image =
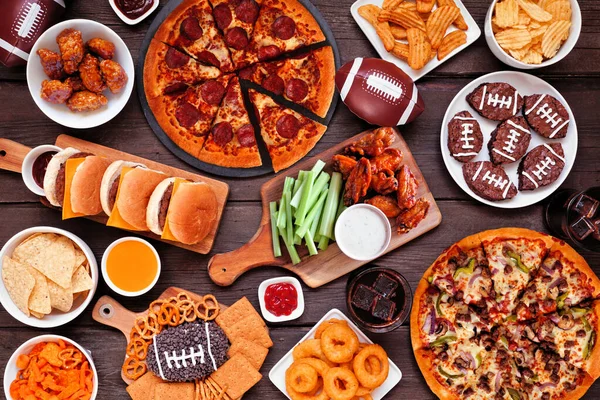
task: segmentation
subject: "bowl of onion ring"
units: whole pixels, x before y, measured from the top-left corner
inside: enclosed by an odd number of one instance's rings
[[[345,315],[340,310],[332,309],[270,370],[269,377],[273,384],[291,400],[336,400],[362,398],[381,399],[398,384],[402,377],[401,371],[388,357],[383,347],[374,343]]]

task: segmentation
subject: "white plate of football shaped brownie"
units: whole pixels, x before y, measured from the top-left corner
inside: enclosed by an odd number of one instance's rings
[[[441,150],[446,167],[457,184],[467,193],[478,201],[498,208],[519,208],[534,204],[544,199],[554,192],[566,178],[574,164],[578,143],[577,127],[572,111],[563,96],[553,87],[542,79],[525,73],[512,71],[501,71],[482,76],[465,86],[450,103],[443,120],[441,130]]]

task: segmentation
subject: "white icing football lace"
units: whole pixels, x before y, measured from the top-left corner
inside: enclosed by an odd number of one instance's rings
[[[495,148],[493,148],[493,151],[498,154],[512,161],[516,161],[517,160],[513,157],[507,154],[506,154],[499,150]],[[511,152],[512,154],[512,151]]]
[[[496,176],[496,174],[492,174],[488,169],[484,175],[482,179],[483,183],[487,181],[490,185],[492,185],[496,188],[504,189],[506,184],[508,183],[508,180],[503,179],[501,176]]]
[[[550,107],[548,103],[544,103],[536,112],[538,116],[553,128],[555,128],[563,119],[559,116],[557,112],[552,113],[554,110]]]
[[[215,361],[211,350],[210,335],[208,324],[209,323],[205,323],[205,329],[207,341],[207,347],[208,353],[212,362],[213,368],[215,372],[217,369],[216,363]]]
[[[153,339],[153,345],[155,357],[156,358],[159,371],[159,373],[162,379],[165,380],[165,378],[160,361],[159,355],[157,347],[158,336],[155,336]]]
[[[487,92],[487,85],[484,85],[483,92],[481,100],[479,107],[480,110],[482,110],[484,105],[485,97],[485,96]]]
[[[456,116],[452,119],[467,121],[475,121],[476,119],[477,118],[471,117],[466,117]]]
[[[525,115],[528,115],[542,102],[546,95],[545,94],[541,96],[540,97],[530,109],[525,112]]]
[[[518,95],[519,95],[517,90],[516,89],[514,95],[513,110],[513,114],[515,114],[517,113]]]
[[[556,152],[554,150],[550,145],[546,144],[543,145],[552,153],[552,154],[563,162],[563,163],[566,162],[565,158],[564,158],[561,156]]]
[[[490,92],[488,95],[488,99],[487,104],[497,108],[505,108],[509,109],[513,103],[513,98],[504,96],[500,97],[498,93],[493,94],[493,96]]]
[[[472,179],[472,181],[475,181],[479,175],[481,171],[483,168],[483,162],[480,162],[479,168],[477,170]]]
[[[466,150],[466,149],[470,149],[474,148],[474,145],[470,144],[471,141],[475,141],[475,138],[470,136],[473,132],[473,124],[470,124],[466,123],[462,125],[462,130],[461,135],[463,136],[459,139],[464,142],[463,143],[462,148]]]
[[[552,166],[556,165],[556,163],[550,156],[546,156],[546,158],[536,165],[536,170],[533,171],[533,173],[537,178],[540,182],[544,176],[548,175],[548,173]]]
[[[395,103],[403,94],[402,86],[392,77],[376,70],[374,73],[368,76],[366,84],[368,89],[369,89],[378,96],[389,102]]]
[[[460,152],[458,153],[453,153],[453,156],[457,157],[470,156],[474,156],[478,154],[479,153],[473,152]]]
[[[523,175],[529,179],[535,186],[535,188],[538,188],[539,186],[535,179],[532,178],[527,172],[523,172]]]
[[[164,357],[167,363],[168,368],[171,369],[173,368],[172,364],[174,362],[175,368],[179,369],[183,367],[186,368],[188,367],[187,360],[190,360],[193,366],[197,365],[196,364],[196,358],[200,358],[200,363],[204,365],[204,352],[201,344],[198,344],[199,351],[195,351],[194,347],[190,347],[189,354],[186,354],[186,349],[181,349],[181,356],[177,356],[176,351],[172,351],[173,355],[169,356],[168,352],[164,351]]]

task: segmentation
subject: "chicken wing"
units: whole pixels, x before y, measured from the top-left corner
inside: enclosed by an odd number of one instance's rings
[[[380,195],[377,195],[369,199],[365,200],[365,203],[369,204],[376,207],[382,211],[388,218],[395,218],[400,214],[401,210],[396,201],[393,197]]]
[[[372,174],[369,160],[366,158],[361,158],[351,172],[346,182],[344,196],[344,203],[346,206],[350,206],[359,202],[366,194],[370,186]]]
[[[398,180],[394,177],[394,173],[389,170],[382,170],[382,171],[372,174],[372,176],[370,188],[376,192],[385,195],[393,193],[398,190]]]
[[[100,68],[105,81],[107,85],[111,92],[115,94],[120,92],[124,88],[128,81],[128,77],[125,71],[120,64],[112,60],[104,60],[100,62]]]
[[[62,104],[66,102],[71,96],[73,92],[71,87],[68,83],[64,83],[58,80],[45,80],[42,82],[41,95],[42,99],[54,104]]]
[[[106,105],[108,101],[104,95],[95,93],[85,90],[74,93],[67,102],[67,106],[71,111],[78,112],[92,111]]]
[[[404,164],[398,172],[397,175],[398,184],[397,197],[399,207],[403,209],[410,209],[415,205],[416,201],[416,197],[418,186],[418,182],[408,166]]]
[[[405,210],[400,213],[397,218],[397,233],[405,233],[416,227],[423,220],[427,214],[430,205],[428,201],[424,199],[419,199],[413,207]]]
[[[389,170],[392,174],[396,172],[400,167],[402,162],[403,156],[402,152],[398,149],[394,148],[386,148],[382,153],[374,157],[370,161],[373,174],[385,170]]]
[[[84,45],[81,32],[71,28],[69,28],[62,31],[56,38],[60,51],[64,70],[69,76],[77,71],[78,67],[84,56]]]
[[[367,155],[365,156],[373,157],[383,153],[384,149],[391,145],[394,141],[395,137],[393,128],[387,127],[383,127],[377,129],[371,133],[366,135],[358,141],[345,148],[345,153],[354,153],[362,156]]]
[[[100,64],[99,59],[88,53],[84,57],[79,66],[79,70],[81,79],[86,89],[92,92],[101,93],[106,87],[100,69]]]
[[[55,80],[60,80],[64,78],[65,74],[62,63],[61,56],[57,53],[47,49],[43,48],[37,51],[42,66],[45,73],[50,79]]]
[[[110,60],[114,57],[115,53],[115,45],[111,42],[101,38],[91,38],[86,44],[86,45],[90,52],[106,60]]]
[[[78,76],[72,76],[67,78],[64,82],[70,85],[73,91],[74,92],[83,91],[81,90],[86,90],[80,77]]]
[[[350,173],[357,163],[355,159],[344,155],[338,154],[333,156],[333,166],[334,170],[342,174],[344,180],[347,180]]]

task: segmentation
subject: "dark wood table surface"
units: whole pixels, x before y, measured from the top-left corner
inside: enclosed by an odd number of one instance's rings
[[[447,246],[468,235],[490,228],[516,226],[546,231],[542,219],[543,203],[517,210],[501,210],[475,202],[456,185],[445,168],[440,152],[440,125],[447,106],[458,91],[471,80],[489,72],[509,69],[492,55],[483,37],[417,83],[426,105],[426,111],[413,123],[401,129],[441,209],[444,221],[436,229],[378,260],[374,264],[393,268],[401,272],[415,288],[424,271]],[[166,288],[175,285],[201,293],[213,293],[227,305],[246,295],[258,308],[257,287],[264,279],[285,275],[287,271],[269,267],[254,270],[244,275],[231,287],[217,287],[208,277],[206,270],[211,255],[236,249],[249,240],[257,229],[261,215],[259,189],[272,175],[251,179],[225,179],[232,189],[212,254],[204,256],[158,242],[153,242],[161,256],[163,268],[159,282],[151,292],[139,298],[131,299],[115,296],[124,306],[139,312]],[[109,123],[97,128],[80,131],[65,128],[51,121],[38,110],[28,91],[24,68],[9,69],[0,66],[0,136],[32,146],[54,142],[58,134],[65,133],[187,170],[192,169],[170,153],[153,134],[147,123],[135,92],[123,111]],[[553,66],[532,72],[559,89],[573,110],[579,130],[579,147],[575,164],[563,186],[582,189],[600,184],[600,4],[595,0],[580,0],[584,25],[577,46],[567,58]],[[45,333],[65,334],[92,351],[100,379],[99,399],[128,399],[120,373],[125,343],[123,334],[92,321],[91,308],[67,326],[48,330],[30,328],[16,321],[4,309],[0,309],[0,367],[2,371],[12,352],[27,339]],[[0,241],[1,245],[20,230],[34,226],[47,225],[67,229],[88,242],[99,262],[105,247],[127,233],[82,219],[61,221],[58,213],[41,205],[37,197],[28,191],[18,174],[0,171]],[[346,276],[317,289],[304,288],[306,308],[302,317],[290,323],[270,325],[274,343],[262,371],[264,376],[261,382],[246,395],[247,399],[285,399],[266,376],[273,365],[333,306],[345,311]],[[406,324],[392,333],[369,336],[384,347],[403,373],[402,380],[386,398],[434,399],[417,366],[411,350],[409,328]],[[330,25],[338,43],[343,63],[358,57],[378,57],[350,15],[351,0],[314,0],[315,4]],[[114,14],[107,0],[69,1],[66,18],[87,18],[106,24],[124,39],[136,62],[142,40],[153,16],[136,26],[127,26]],[[369,127],[340,103],[326,134],[311,154],[315,154]],[[482,30],[484,18],[491,1],[465,0],[465,4]],[[600,274],[600,254],[581,252],[595,271]],[[600,384],[595,384],[585,397],[590,399],[600,399]],[[96,297],[111,293],[105,283],[100,281]]]

